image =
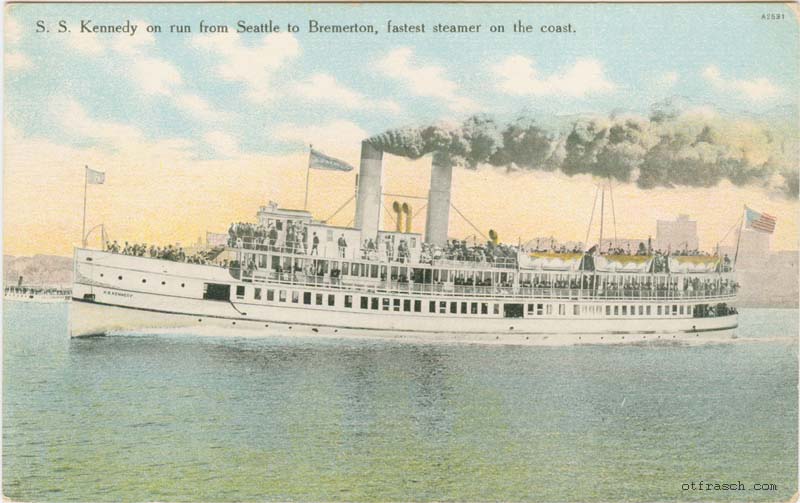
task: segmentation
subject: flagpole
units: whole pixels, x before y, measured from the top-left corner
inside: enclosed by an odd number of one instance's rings
[[[86,206],[87,198],[88,176],[88,165],[85,165],[85,178],[84,191],[83,214],[82,237],[81,241],[84,248],[86,247],[86,238],[85,234],[86,218]]]
[[[309,144],[309,158],[307,167],[306,180],[305,193],[304,206],[304,210],[307,210],[308,197],[309,185],[310,167],[311,163],[311,152],[313,145]]]
[[[740,242],[745,219],[745,215],[743,214],[740,221],[739,231],[737,239],[735,253],[733,263],[733,268],[735,269],[736,264],[738,257]],[[744,209],[745,213],[747,211],[747,207],[745,204]]]

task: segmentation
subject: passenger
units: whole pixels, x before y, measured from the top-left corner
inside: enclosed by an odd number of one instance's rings
[[[311,255],[318,255],[319,237],[318,237],[316,232],[313,232],[312,242]]]

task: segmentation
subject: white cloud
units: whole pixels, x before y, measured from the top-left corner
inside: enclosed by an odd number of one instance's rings
[[[367,132],[353,122],[342,120],[336,120],[320,125],[304,126],[288,123],[278,124],[272,131],[272,137],[278,140],[305,145],[311,144],[322,149],[327,153],[339,155],[350,152],[354,145],[360,145],[361,141],[369,136]]]
[[[138,55],[132,57],[129,65],[131,78],[136,82],[140,89],[146,94],[167,95],[172,95],[175,89],[183,84],[181,74],[177,67],[168,61],[161,58]]]
[[[18,44],[22,37],[23,33],[22,28],[13,16],[6,14],[5,21],[5,37],[6,49],[4,59],[5,68],[10,71],[23,71],[31,69],[34,65],[28,56],[24,53],[20,51],[10,49],[10,47]]]
[[[54,112],[56,119],[65,129],[82,137],[98,141],[105,146],[118,147],[123,143],[141,141],[143,134],[139,129],[125,124],[101,120],[91,117],[82,105],[76,99],[60,96],[53,99],[51,108]]]
[[[51,100],[51,108],[55,122],[59,123],[68,134],[84,139],[92,140],[98,144],[90,149],[109,154],[116,154],[128,159],[136,159],[136,163],[155,165],[161,164],[164,158],[190,160],[197,149],[194,141],[183,138],[163,138],[155,140],[147,139],[141,129],[124,123],[100,119],[93,116],[74,98],[65,96],[57,96]]]
[[[214,55],[220,60],[214,68],[217,75],[224,80],[245,84],[247,98],[252,101],[265,102],[274,98],[273,80],[280,68],[300,54],[300,44],[292,34],[286,33],[270,34],[263,37],[258,45],[245,47],[240,36],[232,33],[226,34],[204,35],[195,36],[192,40],[192,46]]]
[[[663,87],[670,88],[674,86],[680,79],[678,72],[673,71],[669,71],[659,76],[656,83]]]
[[[402,83],[413,95],[439,99],[445,102],[450,109],[457,112],[466,112],[476,109],[477,105],[474,101],[459,94],[458,85],[446,77],[444,68],[439,66],[425,64],[415,59],[411,48],[398,48],[391,51],[377,63],[377,68],[386,76]]]
[[[70,48],[87,55],[94,56],[105,54],[106,48],[99,37],[93,33],[81,33],[76,31],[67,34],[65,38],[67,44]]]
[[[12,51],[5,54],[5,69],[12,71],[24,71],[33,67],[33,64],[30,60],[24,53],[16,51]]]
[[[312,102],[334,105],[347,109],[370,109],[394,113],[398,113],[401,109],[400,105],[392,100],[377,100],[371,99],[339,83],[333,76],[323,73],[317,73],[298,83],[294,88],[298,95]]]
[[[206,100],[200,96],[195,94],[184,92],[179,92],[173,98],[177,107],[198,120],[209,122],[222,120],[226,120],[231,116],[228,113],[217,110]]]
[[[130,55],[142,54],[149,48],[155,46],[155,39],[154,35],[143,30],[139,30],[136,35],[131,37],[125,36],[114,37],[111,47],[116,53]],[[148,24],[141,21],[133,22],[141,26]]]
[[[723,77],[719,68],[714,65],[709,65],[702,73],[703,77],[716,89],[721,92],[735,93],[744,98],[754,101],[762,101],[771,99],[779,96],[783,94],[783,90],[765,78],[761,77],[750,80],[727,78]]]
[[[535,67],[535,62],[530,58],[520,55],[512,55],[497,64],[492,66],[492,70],[497,80],[496,87],[502,92],[513,95],[522,96],[560,96],[580,98],[594,94],[602,94],[612,92],[617,86],[607,78],[602,62],[594,59],[579,59],[572,66],[563,68],[559,72],[549,75],[541,75]]]
[[[229,158],[237,157],[240,153],[239,144],[235,137],[227,133],[220,131],[212,131],[205,134],[203,138],[208,145],[218,154],[224,157]]]
[[[21,40],[23,33],[22,28],[13,16],[9,15],[6,15],[5,20],[5,40],[6,44],[11,45],[17,44]]]

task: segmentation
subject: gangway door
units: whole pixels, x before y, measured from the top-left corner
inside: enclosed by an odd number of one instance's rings
[[[510,304],[506,303],[504,306],[504,318],[522,318],[524,310],[524,304]]]

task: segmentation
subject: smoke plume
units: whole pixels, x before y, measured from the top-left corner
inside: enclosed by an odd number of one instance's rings
[[[782,125],[763,120],[725,117],[708,107],[688,108],[684,105],[668,100],[655,105],[648,117],[630,115],[576,118],[563,130],[544,127],[531,117],[523,117],[502,125],[488,115],[474,115],[458,125],[435,125],[390,130],[368,139],[375,147],[387,153],[414,159],[430,154],[435,154],[435,162],[474,169],[483,164],[514,170],[558,170],[570,176],[584,174],[635,184],[644,189],[681,186],[710,187],[726,180],[736,185],[757,185],[789,197],[798,197],[798,151],[796,126],[787,121]]]

